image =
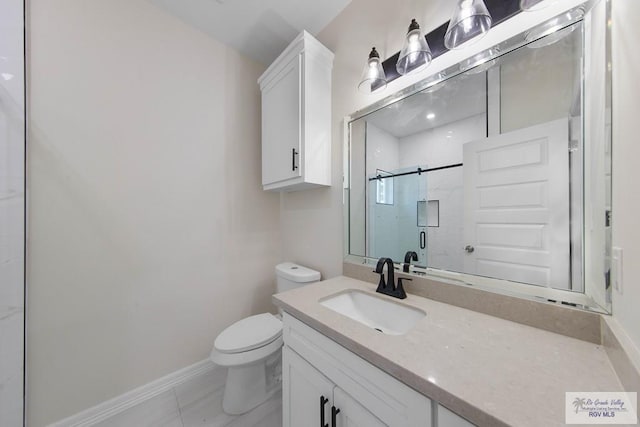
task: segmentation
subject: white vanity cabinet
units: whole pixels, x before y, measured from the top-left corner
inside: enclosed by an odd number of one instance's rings
[[[285,50],[263,74],[258,81],[262,94],[262,182],[264,190],[285,191],[293,191],[316,187],[331,185],[331,75],[333,56],[331,52],[307,32],[303,31]]]
[[[472,424],[422,395],[312,328],[285,312],[283,318],[283,335],[285,344],[283,350],[283,427],[382,427],[472,427]]]
[[[384,427],[385,424],[348,394],[338,387],[311,365],[286,346],[283,350],[283,369],[284,383],[288,385],[283,392],[284,398],[287,403],[284,407],[285,415],[283,421],[283,426],[298,427],[313,427],[331,425],[358,427]]]
[[[285,343],[283,351],[283,427],[294,427],[319,426],[323,419],[326,427],[366,427],[389,426],[400,427],[431,426],[431,401],[328,338],[291,316],[285,313],[283,334]],[[335,425],[332,420],[332,410],[339,410],[335,417]],[[328,401],[321,406],[321,397]]]

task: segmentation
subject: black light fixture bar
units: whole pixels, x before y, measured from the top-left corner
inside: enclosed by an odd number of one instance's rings
[[[492,28],[521,12],[520,4],[520,0],[485,0],[485,3],[493,19]],[[449,22],[449,20],[424,36],[431,49],[432,57],[434,59],[448,51],[444,44],[444,38]],[[396,66],[400,53],[399,51],[382,62],[382,64],[386,77],[388,83],[402,76],[397,72]],[[372,91],[378,88],[372,86]]]

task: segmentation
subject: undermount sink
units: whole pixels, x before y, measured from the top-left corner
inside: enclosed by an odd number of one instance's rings
[[[425,317],[426,313],[419,309],[392,301],[386,297],[374,295],[356,290],[348,290],[324,298],[319,301],[320,304],[336,312],[355,320],[380,332],[391,335],[402,335],[408,332],[417,322]]]

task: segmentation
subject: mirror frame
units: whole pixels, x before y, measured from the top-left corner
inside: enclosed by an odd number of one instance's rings
[[[542,25],[557,16],[580,8],[585,13],[579,18],[563,26],[565,28],[578,22],[583,22],[588,13],[597,5],[605,3],[606,21],[610,24],[611,14],[611,0],[585,0],[574,2],[559,10],[538,20],[529,28],[479,52],[471,52],[466,58],[403,88],[349,115],[344,118],[343,153],[343,204],[344,226],[343,232],[344,262],[374,266],[377,259],[350,253],[350,218],[351,214],[350,197],[352,161],[351,154],[351,137],[350,126],[352,122],[419,92],[463,73],[460,66],[464,61],[482,54],[487,54],[486,62],[507,54],[535,40],[526,40],[527,34],[532,28]],[[412,271],[406,274],[432,279],[443,283],[476,287],[483,290],[532,300],[549,302],[608,315],[612,312],[611,301],[611,287],[604,277],[601,285],[605,287],[607,307],[602,307],[586,294],[582,293],[531,285],[523,283],[431,268],[412,267]],[[611,106],[611,25],[606,25],[605,56],[609,66],[605,81],[605,102]],[[605,256],[603,262],[608,265],[612,246],[610,240],[605,243]],[[604,112],[611,123],[611,108]],[[611,126],[606,135],[611,141]],[[444,58],[454,52],[447,52],[441,56]],[[583,252],[583,258],[586,263],[587,257]]]

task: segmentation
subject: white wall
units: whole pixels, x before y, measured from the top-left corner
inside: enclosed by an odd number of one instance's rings
[[[571,107],[577,103],[575,98],[580,95],[581,74],[582,70],[575,65],[581,63],[582,52],[574,47],[580,46],[581,30],[577,29],[564,39],[552,45],[536,49],[525,48],[509,54],[509,59],[500,64],[500,100],[501,132],[504,133],[570,116]],[[549,94],[554,94],[554,102],[549,102]]]
[[[613,316],[626,331],[640,353],[640,311],[637,306],[640,301],[640,230],[637,217],[640,210],[640,200],[637,183],[640,178],[640,169],[638,165],[640,158],[640,146],[638,142],[638,119],[637,115],[640,110],[640,100],[637,95],[640,91],[640,82],[637,77],[640,66],[640,53],[637,48],[637,43],[640,38],[640,2],[629,0],[615,0],[612,5],[613,35],[613,143],[613,219],[613,245],[623,249],[623,293],[613,292]]]
[[[408,167],[416,165],[426,165],[429,169],[463,162],[463,147],[464,143],[486,138],[486,114],[480,114],[471,117],[408,136],[400,139],[400,168]]]
[[[0,426],[13,427],[22,426],[23,398],[24,287],[24,203],[25,199],[24,182],[24,93],[23,2],[19,0],[6,0],[2,2],[0,17],[0,277]]]
[[[247,59],[143,0],[37,0],[29,3],[30,30],[29,253],[28,276],[28,424],[38,427],[65,417],[208,357],[215,336],[232,322],[250,314],[273,309],[269,299],[275,289],[274,266],[280,259],[279,196],[262,191],[260,173],[260,94],[256,81],[264,67]]]
[[[367,178],[376,175],[377,170],[382,170],[388,172],[392,172],[399,168],[399,139],[374,125],[372,122],[366,122],[366,158]]]

